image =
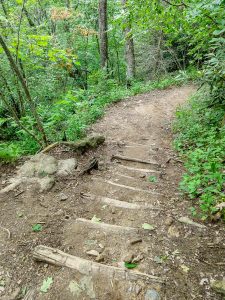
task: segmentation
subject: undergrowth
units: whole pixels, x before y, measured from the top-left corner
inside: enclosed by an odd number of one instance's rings
[[[38,112],[43,121],[44,127],[50,143],[57,141],[65,140],[74,141],[85,136],[85,133],[88,126],[93,123],[103,115],[105,109],[109,104],[117,102],[127,97],[142,93],[148,92],[157,89],[164,89],[170,86],[183,84],[197,77],[199,73],[195,70],[183,71],[173,75],[169,75],[156,81],[143,82],[139,81],[134,81],[131,88],[127,89],[124,85],[120,85],[114,80],[110,79],[106,80],[104,74],[93,80],[88,90],[79,89],[73,90],[69,90],[65,93],[61,95],[52,103],[43,103],[38,105]],[[3,141],[0,141],[0,161],[8,162],[17,159],[23,155],[34,154],[41,148],[25,131],[21,130],[13,120],[9,117],[8,119],[4,119],[4,124],[0,124],[0,135],[4,137]],[[19,121],[33,133],[36,125],[32,118],[27,115]]]
[[[210,106],[211,101],[209,93],[206,89],[202,89],[197,94],[193,96],[187,106],[179,108],[176,114],[176,120],[174,124],[174,130],[176,134],[175,147],[183,157],[185,161],[186,172],[183,176],[180,186],[182,190],[193,200],[193,206],[191,209],[193,215],[200,217],[204,220],[208,218],[214,219],[225,218],[225,168],[225,137],[224,114],[224,107],[220,106]]]

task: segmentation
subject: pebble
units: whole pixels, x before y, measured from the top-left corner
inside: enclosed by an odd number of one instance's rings
[[[87,251],[86,253],[91,256],[96,257],[100,256],[99,255],[99,252],[95,250],[89,250],[91,251]]]
[[[168,230],[168,234],[170,237],[174,237],[178,238],[180,235],[178,228],[176,226],[172,225],[173,226],[170,226]]]
[[[156,290],[147,290],[146,294],[145,295],[145,300],[161,300],[161,298],[159,294]]]
[[[96,262],[100,262],[99,263],[104,261],[105,260],[105,256],[103,254],[99,254],[96,258],[96,260],[95,258]]]
[[[135,245],[133,244],[141,243],[142,242],[142,238],[138,237],[136,238],[134,238],[128,242],[130,245]]]
[[[66,201],[68,198],[68,196],[63,193],[62,192],[59,196],[60,201]]]
[[[173,218],[171,217],[169,217],[165,219],[165,225],[169,226],[172,225],[173,221]]]
[[[134,255],[130,253],[126,255],[123,259],[124,262],[131,263],[134,257]]]
[[[137,263],[144,259],[144,258],[143,254],[139,254],[137,257],[133,258],[132,263]]]

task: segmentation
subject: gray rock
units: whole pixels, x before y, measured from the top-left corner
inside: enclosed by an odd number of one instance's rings
[[[159,294],[156,290],[147,290],[146,294],[145,295],[145,300],[161,300],[161,298]]]
[[[45,177],[41,179],[37,179],[38,182],[40,187],[40,191],[43,192],[49,191],[53,186],[55,183],[55,181],[53,177]]]
[[[32,159],[28,161],[22,166],[21,167],[18,173],[19,177],[33,177],[35,176],[40,177],[44,177],[56,173],[57,169],[57,161],[54,157],[44,154],[40,153],[42,154],[35,155]]]
[[[213,290],[223,295],[225,295],[225,277],[223,280],[219,281],[215,281],[211,282],[211,284],[210,285]]]
[[[59,196],[60,201],[66,201],[68,198],[68,196],[63,193],[62,192]]]
[[[67,176],[73,173],[74,169],[77,167],[78,163],[76,159],[75,158],[71,158],[71,159],[62,160],[58,162],[58,168],[57,175],[59,176],[63,176],[61,177]]]

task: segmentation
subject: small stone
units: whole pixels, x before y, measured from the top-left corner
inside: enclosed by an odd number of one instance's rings
[[[132,263],[137,263],[144,259],[144,258],[143,254],[139,254],[137,257],[133,258]]]
[[[135,289],[136,295],[139,295],[141,292],[142,288],[140,286],[136,286]]]
[[[170,226],[171,226],[173,222],[173,218],[171,217],[169,217],[165,219],[165,225]]]
[[[170,237],[174,237],[178,238],[180,235],[178,228],[176,226],[172,225],[173,226],[170,226],[168,230],[168,234]]]
[[[86,252],[89,256],[97,257],[100,256],[98,251],[94,250],[91,250]]]
[[[141,243],[142,242],[142,238],[138,237],[136,238],[134,238],[128,242],[130,245],[135,245],[133,244]]]
[[[96,258],[96,260],[95,258],[96,262],[100,262],[99,263],[104,261],[105,257],[103,254],[99,254]]]
[[[126,255],[123,259],[123,261],[127,263],[131,263],[134,257],[134,255],[130,253]]]
[[[63,193],[62,192],[59,196],[60,201],[66,201],[68,198],[68,196]]]
[[[116,209],[113,207],[111,211],[113,213],[111,214],[116,214]]]
[[[146,294],[145,295],[145,300],[161,300],[161,298],[159,294],[156,290],[147,290]]]
[[[215,281],[211,282],[211,284],[210,285],[213,290],[221,294],[225,295],[225,277],[223,280],[219,281]]]
[[[103,249],[106,247],[101,243],[100,242],[99,246],[102,250]]]

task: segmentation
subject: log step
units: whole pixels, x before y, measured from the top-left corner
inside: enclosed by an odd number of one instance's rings
[[[99,197],[99,200],[103,203],[112,206],[127,209],[139,210],[137,209],[146,210],[161,210],[160,208],[155,206],[149,205],[145,203],[146,204],[141,205],[134,203],[127,202],[125,201],[121,201],[119,200],[106,197]]]
[[[118,164],[118,167],[120,167],[124,169],[126,169],[132,171],[143,173],[143,172],[147,174],[149,173],[153,174],[152,173],[156,174],[160,174],[161,172],[156,170],[146,169],[131,167],[121,164]]]
[[[95,262],[71,255],[57,249],[48,247],[46,246],[40,245],[35,248],[33,254],[33,258],[38,261],[42,261],[51,264],[63,267],[67,267],[75,270],[84,275],[103,275],[108,278],[106,279],[117,280],[134,281],[139,280],[143,280],[146,282],[153,282],[162,284],[165,282],[164,279],[148,274],[135,271],[131,271],[126,269],[121,268],[102,264]]]
[[[88,227],[100,230],[100,229],[106,232],[123,233],[138,233],[139,231],[139,229],[138,228],[130,227],[115,225],[110,224],[101,222],[98,223],[91,220],[86,219],[82,218],[75,219],[77,224],[82,224]]]
[[[137,158],[129,157],[118,155],[113,155],[112,158],[112,160],[116,159],[119,160],[138,163],[144,164],[151,165],[158,167],[161,167],[161,165],[153,161],[144,160]]]
[[[156,196],[163,196],[163,194],[156,192],[144,189],[140,189],[135,187],[125,185],[114,182],[110,180],[102,180],[98,178],[94,177],[92,179],[99,182],[100,181],[104,182],[102,183],[111,184],[109,185],[117,187],[130,190],[138,192],[141,192]]]

